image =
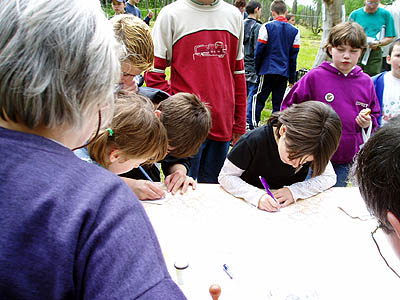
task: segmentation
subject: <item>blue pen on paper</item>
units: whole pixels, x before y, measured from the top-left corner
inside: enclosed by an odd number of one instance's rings
[[[151,179],[151,178],[143,168],[142,166],[137,167],[139,168],[139,169],[143,174],[146,178],[152,182],[154,181]]]
[[[269,196],[271,196],[279,205],[279,203],[275,198],[270,190],[270,188],[267,182],[264,177],[259,176],[259,178],[266,191]]]
[[[231,278],[229,279],[233,279],[233,276],[230,270],[226,264],[223,264],[223,269],[226,274]]]

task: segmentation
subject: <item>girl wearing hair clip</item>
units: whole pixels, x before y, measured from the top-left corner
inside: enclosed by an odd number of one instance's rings
[[[140,166],[142,164],[155,162],[163,159],[167,153],[167,136],[165,128],[155,114],[152,103],[145,97],[138,95],[131,95],[128,97],[122,97],[118,98],[115,104],[115,110],[113,118],[108,128],[101,130],[97,136],[92,140],[86,148],[75,150],[74,153],[80,158],[91,163],[101,166],[116,174],[122,174]]]

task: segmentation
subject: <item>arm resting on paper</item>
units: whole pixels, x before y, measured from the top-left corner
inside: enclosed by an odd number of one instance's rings
[[[289,186],[283,187],[289,189],[293,197],[293,201],[297,201],[299,199],[303,199],[311,197],[330,188],[335,185],[336,181],[336,174],[330,161],[326,167],[325,171],[319,176],[314,177],[304,181],[293,184]],[[290,204],[285,205],[284,204],[281,206],[286,206]]]
[[[218,180],[220,184],[225,190],[231,194],[236,197],[243,198],[247,202],[257,207],[261,198],[265,195],[268,195],[265,191],[258,188],[247,183],[243,180],[240,177],[244,171],[236,166],[231,162],[227,159],[226,159],[219,175]]]
[[[165,184],[167,188],[167,191],[172,193],[173,195],[177,192],[180,187],[181,189],[181,194],[184,194],[187,190],[190,184],[191,185],[193,190],[196,188],[196,181],[191,177],[187,176],[187,169],[185,165],[181,164],[175,164],[170,167],[168,171],[169,175],[165,178]]]

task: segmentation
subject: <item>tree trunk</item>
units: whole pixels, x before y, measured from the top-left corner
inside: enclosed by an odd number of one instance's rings
[[[323,0],[322,10],[323,32],[320,47],[317,55],[314,62],[313,68],[318,66],[325,60],[327,59],[326,52],[325,54],[324,46],[329,36],[330,31],[332,27],[344,21],[345,21],[345,15],[344,0]]]
[[[295,15],[297,14],[297,0],[294,0],[293,3],[292,8],[292,12],[291,13]]]

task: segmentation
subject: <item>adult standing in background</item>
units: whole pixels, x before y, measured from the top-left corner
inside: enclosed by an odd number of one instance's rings
[[[153,31],[153,37],[155,48],[155,58],[154,69],[144,74],[147,86],[158,88],[172,94],[179,92],[186,92],[193,93],[199,96],[201,100],[209,106],[212,116],[212,127],[208,137],[201,147],[199,152],[191,161],[191,168],[188,174],[199,182],[218,183],[217,178],[228,151],[231,139],[234,144],[245,131],[246,127],[246,94],[243,53],[243,18],[237,8],[221,0],[179,0],[164,7],[161,11],[155,23]],[[171,68],[170,82],[166,80],[165,69],[169,65]]]
[[[126,4],[126,8],[125,9],[126,13],[135,15],[141,19],[142,19],[141,12],[139,8],[137,6],[140,1],[141,0],[128,0]],[[147,15],[143,21],[148,25],[150,26],[150,21],[153,16],[153,13],[150,9]]]
[[[62,0],[0,0],[0,212],[1,216],[0,247],[0,294],[2,299],[91,299],[185,299],[183,294],[170,278],[157,239],[141,203],[122,180],[108,171],[79,159],[71,150],[81,147],[101,124],[113,114],[114,92],[121,75],[120,62],[121,46],[116,40],[110,23],[106,19],[97,0]]]
[[[358,9],[352,12],[349,17],[349,21],[353,21],[356,22],[362,26],[368,38],[367,42],[368,44],[368,48],[361,60],[360,68],[362,66],[363,71],[372,76],[373,76],[381,72],[382,66],[382,52],[381,47],[390,44],[396,34],[394,26],[394,21],[389,11],[379,7],[380,1],[378,0],[364,0],[364,7]]]
[[[392,3],[392,5],[385,6],[384,8],[390,12],[393,18],[395,27],[396,34],[396,38],[400,36],[400,0],[397,0]],[[390,66],[391,65],[387,64],[386,59],[389,54],[389,49],[391,44],[388,45],[383,47],[382,48],[382,71],[390,71]]]

